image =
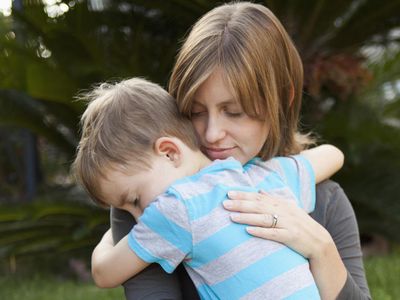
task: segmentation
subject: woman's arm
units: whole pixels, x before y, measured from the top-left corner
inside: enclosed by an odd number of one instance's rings
[[[341,187],[336,183],[332,181],[325,181],[317,186],[317,198],[316,207],[311,216],[328,231],[334,241],[343,262],[347,271],[347,275],[345,284],[338,295],[337,299],[371,299],[370,292],[368,287],[364,269],[357,221],[355,214],[350,202]]]
[[[235,222],[251,225],[249,232],[256,236],[281,242],[295,250],[304,256],[310,259],[310,265],[322,296],[325,299],[334,299],[339,296],[343,299],[369,299],[369,293],[363,268],[357,224],[354,213],[348,200],[339,186],[330,182],[324,184],[317,188],[317,203],[313,216],[320,224],[313,219],[301,209],[289,202],[256,193],[238,193],[231,199],[236,201],[229,201],[223,204],[230,204],[229,210],[243,213],[232,215]],[[272,223],[270,219],[271,214],[277,214],[279,219],[276,228],[270,228]]]
[[[188,284],[183,286],[183,295],[181,290],[180,279],[177,274],[181,274],[189,282],[188,276],[183,268],[178,268],[178,271],[171,274],[166,273],[158,264],[151,264],[151,265],[138,274],[134,277],[126,281],[123,285],[126,299],[129,300],[157,300],[164,299],[168,300],[193,299],[185,297],[187,291],[195,292],[197,297],[196,289]],[[110,220],[114,243],[116,243],[129,233],[135,223],[135,221],[131,214],[123,210],[118,209],[111,207]],[[188,289],[184,287],[189,286]]]

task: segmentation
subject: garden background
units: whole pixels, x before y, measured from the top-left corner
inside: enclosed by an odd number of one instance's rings
[[[85,105],[75,100],[76,94],[99,82],[141,75],[166,87],[176,53],[190,27],[199,17],[223,1],[193,0],[146,1],[134,0],[14,0],[0,0],[0,283],[0,299],[122,299],[122,289],[103,291],[93,287],[88,273],[90,252],[108,227],[108,211],[96,208],[74,182],[69,172],[79,137],[78,122]],[[282,21],[298,47],[305,66],[305,79],[302,127],[318,134],[320,142],[329,142],[341,148],[346,156],[345,167],[333,178],[344,188],[357,214],[363,243],[368,279],[374,299],[395,299],[400,293],[400,200],[400,0],[311,0],[305,1],[271,0],[259,1],[271,9]]]

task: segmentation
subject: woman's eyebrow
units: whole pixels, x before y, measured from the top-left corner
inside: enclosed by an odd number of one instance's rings
[[[230,99],[225,99],[220,101],[216,103],[217,106],[221,106],[232,105],[232,104],[237,105],[241,105],[233,98],[228,98]],[[205,106],[204,104],[196,100],[194,100],[193,103],[193,105]]]
[[[193,100],[192,105],[197,105],[204,106],[204,105],[201,101],[195,100]]]
[[[235,99],[231,98],[232,99],[224,100],[216,105],[220,106],[231,105],[233,104],[234,105],[239,105],[239,104]]]

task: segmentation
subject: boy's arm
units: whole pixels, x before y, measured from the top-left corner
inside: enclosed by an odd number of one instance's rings
[[[113,244],[111,229],[106,232],[101,240],[92,253],[92,276],[96,285],[102,288],[108,288],[117,287],[130,278],[138,273],[149,265],[137,256],[130,248],[128,244],[128,236],[126,236],[122,239],[114,247]]]
[[[344,155],[339,149],[332,145],[324,144],[326,145],[321,145],[314,148],[308,149],[301,152],[301,153],[311,164],[315,174],[316,184],[327,179],[335,173],[342,168],[344,160]]]

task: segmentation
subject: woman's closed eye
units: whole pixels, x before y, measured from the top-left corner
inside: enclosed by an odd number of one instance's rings
[[[203,110],[197,110],[193,111],[190,114],[192,119],[193,118],[199,117],[203,116],[207,114],[207,111]]]
[[[240,110],[236,110],[224,109],[224,113],[229,117],[231,117],[235,118],[242,117],[244,114],[244,112]]]

